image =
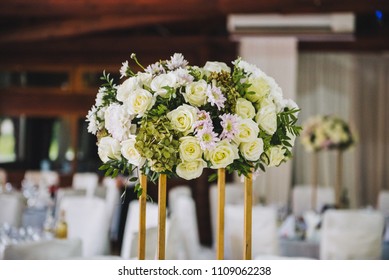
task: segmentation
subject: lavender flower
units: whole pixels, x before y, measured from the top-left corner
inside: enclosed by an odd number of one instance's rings
[[[220,137],[222,140],[225,139],[231,140],[238,131],[238,117],[235,115],[231,114],[227,113],[229,114],[224,114],[219,118],[223,121],[221,121],[221,125],[223,129],[222,133],[221,133]]]
[[[208,85],[206,92],[206,94],[208,98],[208,102],[210,102],[212,106],[215,106],[216,105],[219,111],[222,108],[224,108],[224,103],[226,100],[226,98],[223,94],[220,88],[214,85]]]
[[[198,138],[200,145],[201,149],[204,150],[210,150],[214,148],[215,148],[217,142],[221,140],[217,137],[217,133],[214,132],[212,126],[204,126],[202,130],[197,131],[196,137]]]
[[[176,53],[172,56],[170,61],[167,61],[167,68],[170,70],[174,70],[178,68],[184,68],[188,63],[188,61],[186,61],[181,53]]]

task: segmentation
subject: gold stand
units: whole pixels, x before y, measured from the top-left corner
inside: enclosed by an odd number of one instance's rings
[[[343,152],[340,150],[337,151],[336,168],[336,174],[335,191],[336,205],[339,207],[341,207],[341,200],[342,182],[342,177],[343,163],[342,165],[343,157]]]
[[[139,229],[138,248],[138,259],[141,260],[145,260],[146,242],[146,208],[147,186],[147,178],[144,174],[140,174],[140,183],[142,190],[142,194],[139,198],[139,214],[140,212],[139,221]]]
[[[247,177],[245,177],[245,181],[244,188],[245,186],[244,201],[244,238],[243,259],[246,260],[251,260],[252,258],[252,173],[249,173]]]
[[[166,174],[160,174],[159,178],[158,187],[158,245],[157,252],[158,260],[164,260],[165,258],[165,243],[166,235],[165,237],[166,227],[166,191],[167,179]]]
[[[318,160],[319,162],[318,156],[318,152],[314,152],[313,157],[313,163],[312,182],[312,186],[311,203],[311,207],[313,211],[316,211],[317,197],[318,179]]]
[[[218,202],[217,223],[217,233],[216,240],[217,244],[216,253],[216,257],[219,261],[224,259],[224,217],[225,195],[225,168],[219,168],[218,171]]]

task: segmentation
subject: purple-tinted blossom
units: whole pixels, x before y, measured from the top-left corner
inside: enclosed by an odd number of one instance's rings
[[[211,103],[212,107],[216,105],[219,111],[222,108],[224,108],[224,102],[226,101],[226,97],[223,94],[220,88],[214,85],[208,85],[206,92],[206,94],[208,98],[208,102]]]
[[[181,53],[176,53],[172,56],[170,61],[167,61],[167,68],[170,70],[174,70],[178,68],[184,68],[188,63],[188,61],[186,61]]]
[[[157,75],[166,73],[166,71],[163,67],[159,62],[156,62],[156,63],[149,65],[145,70],[145,72],[150,74],[153,75]]]
[[[198,130],[204,129],[203,128],[204,126],[208,126],[210,124],[212,127],[213,129],[212,121],[210,116],[209,113],[204,110],[200,110],[199,109],[197,117],[198,116],[197,120],[194,124],[194,128]]]
[[[214,132],[212,127],[204,127],[204,128],[198,131],[197,132],[196,136],[198,139],[202,150],[210,150],[216,147],[216,142],[220,141],[221,140],[217,137],[217,133]]]
[[[223,130],[220,136],[221,140],[226,139],[231,140],[234,136],[238,131],[238,117],[235,115],[231,114],[227,113],[229,114],[224,114],[219,118],[222,120],[221,123]]]

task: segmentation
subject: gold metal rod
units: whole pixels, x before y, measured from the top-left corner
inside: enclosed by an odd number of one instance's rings
[[[245,177],[245,181],[244,188],[245,186],[244,201],[244,238],[243,259],[246,260],[251,260],[252,258],[252,200],[253,202],[252,193],[252,173],[249,173],[247,177]]]
[[[225,196],[225,168],[219,168],[218,171],[218,202],[217,223],[217,234],[216,238],[217,238],[216,258],[219,260],[223,260],[224,258],[224,218]]]
[[[166,191],[167,179],[166,174],[160,174],[159,178],[158,189],[158,246],[157,250],[158,260],[164,260],[165,258],[165,250],[166,228]]]
[[[313,211],[316,211],[317,197],[318,179],[318,160],[319,162],[318,156],[318,152],[314,152],[313,155],[313,161],[312,180],[312,186],[311,203],[311,207]]]
[[[141,173],[140,178],[140,184],[142,189],[142,193],[140,197],[139,198],[139,229],[138,248],[138,259],[141,260],[145,260],[146,244],[146,209],[147,187],[147,178],[148,177]]]
[[[340,150],[337,151],[336,177],[335,188],[336,206],[342,208],[341,201],[342,184],[342,180],[343,160],[343,152]]]

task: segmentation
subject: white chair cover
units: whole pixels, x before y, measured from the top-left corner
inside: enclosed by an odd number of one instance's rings
[[[110,218],[110,235],[111,239],[116,240],[118,239],[118,235],[120,218],[120,212],[121,208],[120,201],[120,192],[117,185],[117,180],[109,177],[105,177],[102,182],[102,187],[97,187],[96,191],[100,189],[105,189],[105,193],[104,198],[107,204],[108,214]]]
[[[176,202],[178,198],[178,197],[183,195],[188,197],[192,197],[192,193],[190,187],[185,185],[181,185],[183,186],[177,186],[169,190],[168,196],[169,202],[169,209],[171,213],[174,213],[176,210]]]
[[[385,217],[389,217],[389,191],[387,190],[382,190],[379,192],[377,204],[377,208]]]
[[[137,243],[137,238],[134,241],[134,233],[136,237],[139,230],[139,200],[135,200],[129,203],[128,211],[124,233],[121,251],[121,257],[125,259],[136,258],[137,256],[137,247],[134,250],[133,245]],[[146,207],[146,230],[152,228],[156,228],[158,225],[158,205],[153,203],[147,202]],[[149,259],[154,259],[157,246],[157,238],[153,239],[154,237],[152,231],[149,233],[150,237],[146,239],[146,251],[150,253],[145,257]]]
[[[296,185],[292,191],[292,210],[293,214],[297,216],[301,216],[307,211],[312,210],[312,194],[313,188],[309,185]],[[324,187],[318,186],[317,190],[316,207],[315,211],[320,212],[325,204],[335,204],[335,195],[333,187]]]
[[[24,198],[22,194],[14,192],[16,193],[0,193],[0,224],[7,223],[15,227],[21,227],[23,211],[25,207],[26,203]]]
[[[384,224],[384,220],[382,214],[377,211],[359,210],[327,210],[324,215],[321,232],[320,249],[320,259],[336,259],[340,260],[349,259],[359,259],[363,260],[370,259],[381,259],[382,239]]]
[[[53,185],[58,186],[59,184],[59,176],[58,172],[54,171],[40,171],[28,170],[25,172],[24,179],[27,181],[32,184],[39,186],[43,185],[44,187],[48,187]]]
[[[67,197],[84,196],[85,198],[86,194],[86,190],[84,189],[63,188],[62,188],[61,188],[57,190],[56,195],[56,204],[55,215],[58,219],[58,216],[60,212],[59,210],[61,206],[63,199]]]
[[[76,196],[72,197],[67,197],[63,198],[60,208],[61,210],[65,210],[65,216],[68,226],[68,238],[79,238],[82,240],[83,250],[83,256],[86,257],[98,255],[103,255],[109,253],[109,218],[107,212],[107,207],[105,202],[102,198],[88,197],[81,197]]]
[[[38,241],[15,244],[9,245],[5,248],[4,255],[4,260],[50,260],[69,259],[82,256],[82,241],[79,239],[54,239],[52,240]]]
[[[235,205],[244,203],[244,189],[243,184],[237,183],[227,183],[225,190],[225,205]],[[209,192],[210,206],[211,226],[213,241],[214,246],[216,239],[217,217],[217,208],[218,198],[217,189],[217,185],[211,185]]]
[[[177,230],[182,234],[180,234],[183,246],[184,246],[187,258],[188,259],[196,260],[197,259],[215,259],[216,255],[211,249],[201,246],[199,238],[197,220],[196,209],[194,200],[190,197],[184,196],[178,196],[176,203],[177,210],[172,216],[177,219],[177,226],[176,230]],[[179,249],[178,245],[176,250],[180,250]]]
[[[98,185],[99,176],[95,173],[90,172],[86,172],[84,173],[76,173],[73,175],[72,186],[75,189],[86,189],[86,195],[89,196],[93,196]]]
[[[253,206],[252,213],[252,256],[267,255],[278,255],[279,250],[278,249],[277,221],[277,212],[275,208],[271,207],[258,206]],[[226,205],[225,210],[225,259],[243,259],[243,252],[244,216],[243,205]]]

